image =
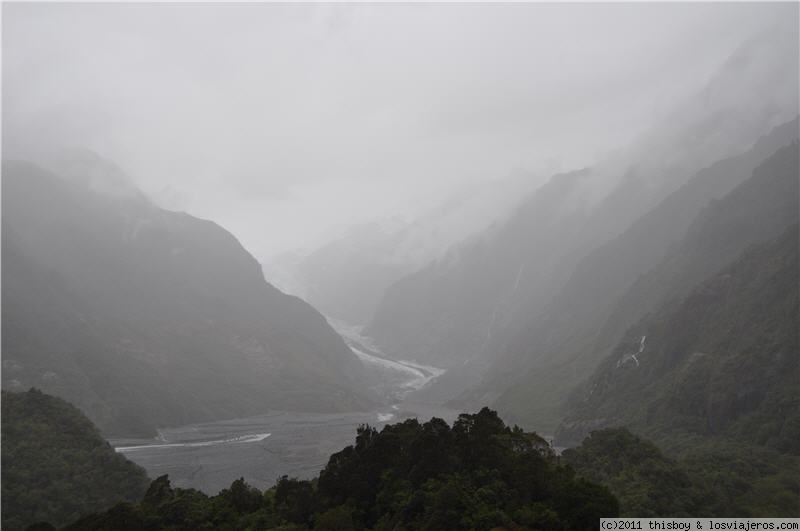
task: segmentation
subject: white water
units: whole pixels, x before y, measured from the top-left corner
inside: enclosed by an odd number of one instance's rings
[[[409,374],[412,379],[424,379],[425,375],[423,372],[413,367],[400,362],[384,358],[377,357],[352,346],[350,348],[357,357],[364,363],[377,365],[387,369],[394,370]]]
[[[408,378],[402,385],[407,388],[417,390],[421,388],[425,385],[445,372],[445,370],[434,367],[417,364],[403,360],[392,360],[372,355],[352,346],[351,347],[352,352],[364,363],[376,365],[385,369],[407,374]]]
[[[646,335],[642,335],[639,344],[639,348],[637,352],[628,355],[618,360],[616,367],[618,368],[626,364],[629,360],[633,360],[638,368],[640,364],[639,360],[637,356],[641,354],[644,350],[645,346]]]
[[[403,397],[411,391],[420,389],[446,372],[445,369],[435,367],[407,360],[392,359],[382,352],[372,339],[361,334],[362,327],[353,325],[333,319],[328,319],[330,324],[343,338],[352,351],[364,364],[373,366],[392,373],[393,378],[398,380],[392,384],[400,390],[396,393]]]
[[[271,435],[271,433],[263,433],[261,434],[245,435],[224,439],[196,442],[180,443],[158,444],[151,444],[131,446],[124,446],[114,448],[118,452],[124,453],[138,450],[160,448],[176,448],[203,447],[224,444],[236,444],[258,442],[262,441]]]

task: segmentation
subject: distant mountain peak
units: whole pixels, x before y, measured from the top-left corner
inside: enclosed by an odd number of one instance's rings
[[[112,161],[102,157],[92,150],[85,148],[73,148],[61,152],[47,165],[60,177],[85,187],[96,194],[118,199],[133,199],[146,200],[145,196],[127,173]]]

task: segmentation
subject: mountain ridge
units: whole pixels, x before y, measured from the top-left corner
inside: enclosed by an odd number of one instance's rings
[[[775,239],[749,248],[728,266],[701,283],[683,299],[668,301],[633,327],[627,335],[644,334],[649,344],[634,361],[626,354],[631,348],[622,342],[602,363],[572,403],[570,412],[557,432],[559,443],[571,444],[591,430],[616,425],[626,425],[672,446],[680,446],[684,433],[710,437],[723,437],[752,444],[764,445],[785,453],[799,455],[800,409],[797,402],[796,383],[799,376],[796,318],[798,308],[798,225],[794,224]]]
[[[305,409],[325,411],[368,407],[375,399],[360,390],[359,379],[364,367],[320,313],[296,297],[285,295],[265,281],[259,264],[231,234],[212,222],[162,210],[141,197],[112,198],[75,185],[29,163],[3,162],[3,290],[4,388],[18,389],[35,385],[77,403],[103,429],[116,433],[129,425],[151,433],[159,423],[175,424],[256,414],[271,409]]]
[[[553,404],[552,396],[566,396],[568,389],[553,386],[565,380],[576,386],[582,373],[603,356],[602,351],[610,346],[643,309],[642,301],[658,301],[660,295],[639,295],[625,302],[617,302],[629,290],[633,290],[639,278],[670,254],[671,247],[693,226],[691,221],[705,209],[707,202],[718,199],[752,176],[752,171],[779,147],[798,138],[797,119],[774,129],[771,133],[758,140],[749,151],[718,162],[700,171],[653,209],[634,222],[627,231],[587,255],[576,267],[560,294],[548,304],[547,311],[531,322],[524,323],[505,347],[505,357],[479,386],[463,396],[466,400],[489,401],[511,418],[524,425],[549,417],[551,424],[557,415],[543,411],[538,416],[525,418],[520,407],[527,403]],[[785,197],[776,197],[776,203],[791,211],[791,187]],[[523,399],[516,395],[532,388],[542,389],[535,401],[529,396]],[[723,260],[716,262],[719,267],[734,256],[729,252]],[[568,359],[564,360],[560,353],[567,353]],[[734,242],[735,249],[743,249]]]

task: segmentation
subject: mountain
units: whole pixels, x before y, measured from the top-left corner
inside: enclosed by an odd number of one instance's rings
[[[339,237],[310,252],[296,251],[285,253],[264,264],[265,277],[282,290],[301,297],[329,317],[353,325],[365,325],[371,319],[387,288],[402,277],[411,274],[442,255],[451,245],[485,229],[500,213],[510,211],[525,193],[534,187],[537,179],[531,172],[518,171],[502,179],[463,185],[449,196],[447,200],[427,210],[412,221],[397,216],[352,227]]]
[[[298,298],[285,295],[265,281],[258,263],[231,234],[212,222],[158,208],[131,186],[120,186],[120,172],[109,163],[88,155],[76,166],[65,166],[64,179],[27,162],[2,161],[2,289],[3,387],[12,391],[34,386],[74,402],[108,435],[154,434],[155,427],[256,414],[271,409],[329,411],[368,407],[373,400],[360,390],[363,366],[318,312]]]
[[[408,225],[400,220],[391,220],[381,223],[370,223],[352,228],[340,238],[326,244],[310,253],[290,252],[277,257],[268,264],[263,264],[265,277],[287,291],[303,298],[329,317],[352,324],[363,324],[373,312],[386,286],[414,270],[416,263],[412,256],[404,260],[397,257],[396,250],[403,245],[403,241]]]
[[[451,367],[477,356],[492,333],[492,317],[502,302],[521,286],[514,280],[521,278],[526,265],[533,262],[539,270],[547,267],[549,262],[535,260],[556,244],[552,231],[558,225],[563,236],[578,229],[567,213],[560,213],[562,204],[568,201],[578,182],[588,177],[588,172],[577,172],[552,179],[529,201],[517,209],[507,223],[467,242],[450,251],[444,258],[398,281],[388,289],[367,331],[388,353],[438,366]],[[535,235],[526,235],[527,227],[537,227]],[[529,244],[521,247],[518,241],[526,236]],[[528,288],[527,281],[521,287]]]
[[[800,463],[800,407],[797,384],[800,379],[800,345],[797,332],[800,239],[796,202],[792,224],[776,237],[750,246],[743,253],[687,291],[682,287],[700,268],[673,269],[676,290],[634,324],[571,399],[565,417],[556,434],[556,444],[572,445],[591,432],[579,448],[565,450],[562,456],[583,477],[608,486],[620,500],[622,515],[646,512],[724,517],[789,517],[798,514],[797,480]],[[752,231],[763,231],[769,222],[752,215],[775,198],[779,187],[764,195],[762,204],[748,211],[746,197],[758,204],[756,186],[769,186],[755,177],[732,194],[728,205],[742,210],[710,207],[697,221],[687,239],[705,243],[714,235],[707,259],[725,246],[724,232],[734,241],[743,228],[730,219],[743,216],[751,220]],[[781,150],[767,162],[773,168],[787,162],[794,177],[783,180],[792,186],[782,192],[797,195],[797,143]],[[648,436],[672,457],[659,456],[650,442],[642,443],[641,436]],[[655,504],[642,494],[652,490],[660,496],[668,494]],[[665,261],[662,265],[675,267],[676,262]]]
[[[709,202],[720,199],[751,176],[756,167],[777,150],[797,139],[800,125],[797,118],[773,129],[769,134],[762,137],[748,150],[738,155],[718,161],[698,172],[677,190],[665,198],[654,208],[636,221],[622,234],[591,252],[579,262],[559,296],[560,305],[551,312],[562,315],[603,311],[608,302],[628,289],[638,275],[651,269],[663,258],[669,246],[682,239],[694,219]]]
[[[676,208],[669,205],[662,210],[687,219],[711,198],[719,197],[749,175],[749,170],[785,142],[752,147],[755,140],[797,114],[797,86],[796,67],[787,68],[773,57],[785,58],[789,47],[765,37],[748,42],[712,75],[704,89],[675,107],[672,113],[621,151],[610,154],[591,167],[554,176],[548,182],[525,198],[513,214],[481,235],[459,245],[436,261],[390,286],[366,331],[387,354],[447,368],[454,389],[482,372],[484,366],[503,366],[508,357],[530,358],[531,349],[516,337],[538,326],[580,262],[593,251],[618,237],[703,169],[718,176],[705,179],[695,200]],[[680,223],[667,225],[662,234],[656,234],[652,250],[639,249],[609,286],[610,291],[623,290],[631,272],[659,261],[662,246],[681,236]],[[740,155],[751,148],[752,153],[713,169],[714,162]],[[493,385],[481,402],[496,399],[503,390]],[[462,378],[464,366],[475,368],[470,378]],[[775,133],[777,137],[793,128],[787,125]],[[509,366],[505,372],[518,373],[519,366]],[[760,97],[747,96],[749,90]],[[504,414],[515,414],[506,408]]]
[[[472,407],[496,400],[506,387],[529,370],[531,346],[546,339],[551,346],[559,342],[552,339],[573,316],[580,327],[588,316],[600,320],[607,305],[623,292],[640,271],[660,260],[665,248],[681,236],[689,221],[709,200],[720,197],[751,174],[752,169],[775,149],[796,137],[797,121],[776,128],[745,152],[701,170],[653,206],[653,188],[633,169],[612,193],[594,205],[591,199],[593,180],[606,171],[588,169],[556,176],[536,191],[504,223],[451,251],[446,257],[390,286],[367,331],[387,353],[452,369],[437,384],[438,389],[450,388],[436,398],[444,398],[471,382],[478,390],[459,405]],[[479,386],[481,374],[492,364],[497,368],[485,385]],[[528,420],[498,401],[504,413],[523,423]],[[548,394],[559,397],[558,380],[548,378]],[[426,392],[431,396],[438,391],[433,387]]]
[[[588,376],[600,360],[604,358],[626,329],[658,302],[667,290],[687,289],[732,259],[748,245],[772,236],[791,222],[794,205],[792,192],[791,155],[787,152],[783,156],[788,167],[765,164],[755,181],[725,201],[737,203],[722,207],[732,211],[747,211],[775,222],[765,225],[760,233],[752,230],[746,219],[740,219],[735,226],[741,229],[741,239],[732,238],[719,234],[707,236],[710,242],[722,237],[729,244],[714,253],[684,249],[684,260],[707,258],[696,274],[680,283],[661,284],[658,292],[626,294],[629,290],[646,290],[648,273],[673,252],[692,226],[692,221],[712,203],[719,200],[753,174],[753,170],[778,148],[797,139],[799,122],[795,119],[774,129],[742,154],[719,161],[698,172],[683,185],[638,219],[623,233],[591,252],[579,262],[559,293],[534,320],[525,321],[511,332],[502,357],[487,374],[482,383],[462,398],[467,401],[490,402],[518,423],[555,427],[562,402],[575,385]],[[764,202],[766,197],[774,198],[775,212]],[[760,182],[766,179],[763,194],[759,196]],[[764,205],[758,212],[750,200]]]
[[[79,410],[63,400],[32,389],[27,392],[17,393],[2,391],[2,528],[8,531],[21,530],[37,522],[46,521],[61,527],[84,514],[107,509],[119,502],[139,500],[146,491],[149,481],[144,470],[113,450],[109,444],[101,438],[97,429]]]
[[[673,445],[680,445],[686,436],[721,437],[769,447],[785,453],[800,455],[800,406],[796,385],[800,377],[800,347],[797,336],[798,294],[798,232],[796,223],[775,240],[750,248],[730,265],[697,286],[685,297],[669,300],[630,329],[626,339],[639,336],[641,348],[622,340],[597,369],[572,407],[558,433],[560,442],[567,443],[594,429],[615,425],[625,425]]]

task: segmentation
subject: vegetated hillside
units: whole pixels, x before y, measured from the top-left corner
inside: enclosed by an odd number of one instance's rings
[[[629,229],[582,260],[562,291],[548,306],[547,310],[509,341],[507,354],[475,394],[485,400],[507,387],[511,388],[498,398],[496,405],[521,422],[553,422],[559,403],[577,382],[586,377],[620,335],[639,317],[642,304],[657,304],[658,296],[642,297],[638,306],[615,303],[640,277],[673,250],[669,247],[683,237],[693,219],[710,200],[718,199],[751,175],[752,169],[778,148],[797,138],[797,120],[775,129],[742,155],[721,161],[701,171],[647,214],[635,221]],[[733,241],[734,252],[712,255],[710,266],[704,269],[706,275],[723,265],[748,244],[759,240],[745,235],[741,241]],[[685,290],[703,277],[696,276],[683,284]],[[791,186],[790,173],[783,172],[785,186]],[[792,197],[787,196],[776,203],[789,201],[787,208],[792,209]],[[792,221],[779,220],[779,228]],[[610,313],[621,317],[609,321]],[[620,312],[637,308],[623,316]],[[518,375],[527,374],[521,381]]]
[[[699,516],[699,493],[693,491],[691,478],[675,459],[666,456],[650,441],[634,435],[625,428],[608,428],[595,431],[576,448],[568,448],[562,452],[562,460],[574,468],[579,475],[597,483],[607,485],[619,499],[621,517],[688,517]]]
[[[709,203],[701,211],[694,197],[701,190],[730,189],[730,185],[708,186],[707,179],[723,180],[717,171],[738,163],[750,163],[761,151],[758,146],[771,146],[791,131],[782,126],[743,157],[721,162],[700,173],[620,236],[588,257],[578,268],[559,296],[552,301],[547,311],[509,341],[505,356],[469,398],[473,400],[491,400],[502,411],[524,425],[539,425],[553,430],[561,415],[564,401],[577,384],[589,376],[597,365],[621,339],[628,328],[667,296],[681,296],[703,279],[731,261],[749,245],[772,238],[797,219],[797,144],[784,147],[762,162],[748,179],[723,198]],[[655,268],[636,271],[637,265],[645,267],[659,256],[638,228],[639,224],[652,229],[649,233],[662,243],[663,254]],[[685,218],[697,210],[691,225]],[[674,233],[679,239],[682,231],[683,240],[669,241]],[[618,272],[627,272],[627,281],[621,276]],[[655,226],[664,224],[668,227],[657,230]],[[683,215],[681,222],[672,220]]]
[[[121,504],[105,513],[88,516],[65,528],[71,530],[139,528],[197,529],[205,527],[217,529],[310,529],[325,530],[371,529],[380,530],[403,529],[435,530],[450,529],[539,529],[556,530],[597,529],[600,517],[615,517],[619,504],[606,488],[574,477],[573,471],[560,465],[545,441],[536,435],[507,427],[494,411],[484,408],[477,414],[461,414],[452,427],[437,417],[421,425],[416,419],[385,427],[379,432],[365,425],[358,430],[355,444],[331,456],[327,465],[312,482],[282,477],[273,488],[262,494],[239,480],[211,499],[198,491],[171,488],[167,476],[156,479],[139,505]]]
[[[798,81],[773,62],[764,60],[772,46],[781,47],[768,38],[743,45],[711,78],[704,90],[676,106],[672,115],[633,142],[631,146],[584,171],[556,176],[528,197],[506,222],[449,252],[446,257],[402,279],[388,289],[367,331],[386,353],[452,369],[438,382],[439,388],[449,380],[455,387],[474,378],[459,367],[495,363],[502,354],[532,359],[525,341],[516,341],[517,334],[536,327],[550,302],[586,255],[618,236],[700,170],[721,159],[745,152],[753,142],[783,120],[797,116],[796,98],[786,98]],[[496,400],[504,386],[502,374],[469,405]],[[752,77],[754,71],[781,80],[770,93],[762,78]],[[705,200],[724,194],[726,185],[717,193],[718,178],[709,178],[714,193],[706,194]],[[744,98],[742,92],[757,84],[760,98]],[[758,155],[741,160],[743,168],[759,163]],[[652,264],[661,256],[647,252],[640,257]],[[735,185],[740,165],[730,164]],[[664,237],[680,237],[680,230],[670,229]],[[526,374],[526,367],[514,367],[507,372]],[[510,414],[515,414],[504,401],[496,403]],[[552,415],[546,420],[553,426],[556,417]],[[762,158],[771,150],[761,149]]]
[[[79,406],[108,435],[154,434],[155,427],[254,414],[274,409],[331,411],[359,409],[372,403],[359,389],[363,366],[319,313],[299,299],[285,295],[265,282],[258,263],[230,233],[213,223],[155,207],[133,188],[114,186],[107,163],[91,159],[91,179],[80,181],[60,178],[29,163],[4,161],[2,171],[2,289],[3,387],[12,391],[34,386],[67,399]]]
[[[2,392],[2,528],[7,531],[21,530],[37,522],[46,521],[58,526],[64,525],[84,514],[107,509],[120,502],[140,500],[150,482],[144,470],[116,452],[100,435],[96,427],[75,407],[63,400],[33,389],[20,393]]]
[[[800,378],[800,348],[797,335],[798,299],[798,232],[796,223],[776,240],[749,249],[740,258],[699,285],[681,300],[667,302],[634,326],[627,335],[639,343],[621,342],[591,377],[580,399],[576,399],[558,434],[559,440],[568,443],[593,429],[617,425],[629,426],[671,449],[679,449],[687,436],[719,437],[768,447],[784,453],[800,455],[800,405],[796,386]]]
[[[620,517],[795,517],[800,509],[799,489],[800,461],[796,456],[782,455],[771,449],[715,439],[695,440],[690,451],[674,457],[665,455],[656,445],[624,428],[606,428],[591,433],[578,448],[565,449],[561,461],[574,468],[580,477],[608,486],[620,502]]]

